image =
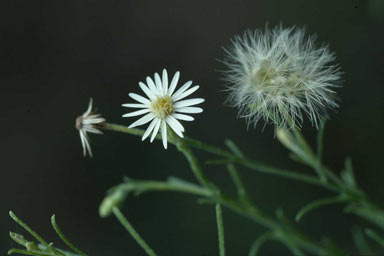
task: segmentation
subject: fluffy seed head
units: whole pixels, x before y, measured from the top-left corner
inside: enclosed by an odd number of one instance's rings
[[[338,86],[341,74],[337,65],[329,64],[336,58],[326,45],[315,47],[315,36],[305,36],[305,30],[296,28],[284,28],[280,26],[271,30],[267,26],[264,32],[259,30],[253,31],[246,31],[243,36],[236,36],[232,41],[232,47],[226,51],[228,56],[224,62],[228,68],[225,73],[225,79],[228,83],[229,96],[228,101],[233,106],[239,108],[239,116],[247,119],[248,124],[256,124],[260,119],[264,119],[267,123],[272,123],[277,127],[286,126],[291,127],[300,127],[305,113],[316,128],[319,121],[327,116],[327,110],[339,107],[335,101],[333,88]]]

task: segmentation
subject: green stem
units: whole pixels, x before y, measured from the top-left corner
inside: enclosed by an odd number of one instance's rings
[[[143,181],[131,180],[125,184],[120,185],[119,189],[121,189],[127,192],[134,190],[139,193],[150,191],[173,191],[186,193],[195,195],[208,197],[212,196],[212,192],[208,189],[199,186],[188,182],[185,182],[175,178],[171,178],[167,182],[153,181]]]
[[[384,237],[378,234],[374,231],[370,229],[366,229],[365,232],[367,236],[368,236],[379,244],[383,247],[384,247]]]
[[[19,254],[29,255],[40,256],[55,256],[55,254],[48,253],[44,252],[35,251],[31,251],[20,249],[11,249],[8,251],[8,255],[16,253]]]
[[[188,145],[201,150],[220,156],[224,157],[229,159],[229,162],[235,162],[251,169],[261,172],[283,177],[290,179],[298,180],[304,182],[319,186],[321,186],[333,191],[337,191],[337,189],[334,185],[321,182],[315,177],[308,175],[301,174],[293,172],[288,170],[284,170],[269,166],[259,162],[242,157],[238,157],[238,156],[225,150],[223,150],[217,147],[206,144],[197,140],[186,137],[182,139],[183,145]],[[108,130],[126,133],[133,135],[140,136],[144,135],[144,131],[139,129],[130,129],[125,126],[114,124],[105,123],[102,128]],[[198,177],[199,181],[203,182],[202,177]],[[183,151],[188,155],[190,155],[189,152]],[[159,139],[161,138],[159,135],[155,138]],[[175,141],[171,140],[169,141],[175,144]],[[201,176],[197,172],[195,175]]]
[[[228,172],[229,172],[237,191],[237,193],[240,199],[244,202],[249,202],[251,201],[246,191],[239,174],[237,171],[236,167],[232,164],[228,164],[227,166]]]
[[[281,225],[272,219],[266,216],[257,208],[249,203],[245,204],[238,199],[236,200],[219,193],[215,190],[211,191],[207,188],[201,188],[197,185],[191,185],[187,182],[180,180],[175,180],[173,179],[166,182],[146,181],[139,181],[131,180],[126,184],[120,185],[120,189],[125,189],[125,185],[126,185],[127,192],[132,192],[161,191],[170,191],[170,190],[192,194],[199,196],[203,196],[213,201],[226,207],[232,211],[253,221],[271,230],[276,234],[280,234],[280,240],[285,243],[294,243],[299,247],[304,248],[318,255],[324,254],[326,250],[296,231],[294,232],[281,226]],[[188,184],[187,187],[194,187],[194,189],[179,189],[184,184]]]
[[[104,123],[102,127],[99,127],[108,130],[119,132],[126,133],[137,136],[143,136],[143,135],[145,131],[140,129],[130,128],[129,128],[126,126],[121,125],[117,124]],[[159,139],[162,137],[159,135],[155,138]]]
[[[218,231],[219,250],[220,256],[225,256],[225,248],[224,243],[225,245],[224,238],[224,231],[223,222],[222,213],[221,209],[220,204],[216,204],[216,215]]]
[[[116,206],[115,208],[114,206],[113,211],[116,217],[120,222],[126,229],[135,240],[144,250],[149,256],[156,256],[155,252],[151,249],[148,245],[136,231],[133,227],[121,212]]]
[[[208,180],[203,173],[202,169],[197,159],[191,149],[185,144],[183,139],[180,138],[171,132],[169,132],[168,135],[169,141],[175,144],[178,150],[185,156],[188,161],[193,172],[197,180],[198,180],[201,185],[207,188],[212,188],[212,186]]]
[[[228,164],[227,167],[233,182],[237,190],[237,193],[240,199],[244,201],[245,203],[251,201],[249,196],[244,185],[235,165],[231,164]],[[226,146],[238,157],[244,158],[243,154],[233,141],[232,141],[228,139],[225,142]]]

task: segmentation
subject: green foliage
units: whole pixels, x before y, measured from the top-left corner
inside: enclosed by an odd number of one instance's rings
[[[18,233],[10,232],[11,239],[21,246],[25,247],[25,249],[18,249],[14,248],[9,250],[7,254],[19,254],[41,256],[88,256],[82,252],[73,245],[65,236],[61,231],[58,226],[55,219],[55,215],[53,215],[51,219],[51,223],[58,236],[62,239],[64,243],[68,245],[75,253],[68,252],[61,249],[55,248],[52,243],[48,243],[39,235],[20,219],[10,210],[9,214],[13,220],[26,230],[38,243],[37,245],[34,241],[29,241],[19,234]]]
[[[115,216],[116,218],[148,255],[152,256],[157,255],[138,233],[119,209],[127,199],[128,195],[139,195],[145,192],[158,192],[163,191],[187,193],[198,197],[198,202],[215,204],[218,233],[219,255],[224,256],[225,250],[224,225],[222,219],[222,206],[244,217],[265,228],[265,232],[258,237],[252,245],[249,252],[250,256],[259,255],[262,245],[266,242],[271,240],[284,244],[293,255],[305,255],[309,254],[342,256],[348,254],[328,238],[316,241],[301,232],[294,222],[284,215],[282,210],[278,210],[275,218],[267,216],[258,206],[253,203],[244,185],[237,169],[237,165],[256,171],[281,177],[321,187],[334,195],[310,202],[299,210],[295,217],[296,223],[305,215],[321,207],[336,203],[345,205],[344,214],[353,214],[369,222],[379,228],[384,229],[384,212],[382,207],[371,201],[356,183],[351,160],[347,157],[344,169],[340,171],[340,175],[330,169],[321,161],[324,149],[323,143],[324,127],[324,122],[320,129],[317,139],[317,148],[315,153],[298,130],[294,129],[288,130],[280,127],[277,133],[277,137],[284,146],[289,150],[289,154],[298,162],[311,168],[313,173],[304,173],[275,167],[247,157],[241,151],[233,141],[226,140],[225,144],[229,151],[189,138],[180,139],[172,133],[168,133],[168,141],[176,147],[184,156],[188,162],[192,172],[195,176],[197,183],[171,177],[164,181],[124,179],[123,183],[111,188],[100,205],[99,212],[101,217]],[[19,234],[10,233],[11,238],[26,249],[11,249],[9,253],[15,253],[40,256],[75,255],[86,256],[75,247],[63,234],[56,223],[55,216],[52,216],[52,225],[59,236],[74,253],[67,252],[54,248],[52,243],[48,243],[11,212],[11,217],[33,236],[36,242],[27,240]],[[235,196],[224,194],[221,189],[205,176],[204,168],[194,154],[193,149],[201,150],[214,155],[217,159],[206,162],[227,170],[237,192]],[[357,231],[362,229],[357,227],[352,233],[357,248],[361,252],[371,252],[371,248],[366,236],[384,247],[384,236],[370,228],[364,228],[365,232]],[[129,129],[124,126],[105,124],[104,129],[141,136],[144,132],[138,129]]]

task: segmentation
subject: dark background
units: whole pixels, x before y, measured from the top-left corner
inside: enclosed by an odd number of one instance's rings
[[[121,182],[122,177],[162,180],[171,175],[195,181],[183,157],[172,147],[164,151],[161,142],[141,142],[140,138],[111,132],[103,136],[91,135],[94,158],[83,158],[79,136],[74,126],[76,116],[84,112],[91,96],[100,111],[109,121],[127,125],[135,119],[120,118],[125,111],[120,104],[130,102],[126,94],[139,91],[138,82],[166,67],[170,73],[181,70],[181,83],[191,79],[202,87],[193,95],[206,98],[205,112],[196,116],[196,121],[186,124],[187,135],[222,147],[224,138],[232,138],[247,155],[281,167],[290,167],[305,171],[311,171],[290,161],[285,150],[274,138],[273,128],[269,126],[262,132],[262,126],[248,130],[243,119],[236,119],[237,110],[224,106],[226,96],[219,71],[225,68],[218,60],[225,56],[222,47],[229,46],[231,38],[247,29],[263,28],[267,22],[272,26],[282,23],[286,26],[296,25],[318,35],[318,42],[328,42],[344,72],[343,88],[337,89],[341,106],[337,113],[332,113],[326,130],[325,161],[333,169],[341,169],[346,156],[352,156],[358,182],[373,199],[383,202],[384,88],[384,66],[383,1],[333,0],[311,1],[306,0],[240,1],[180,1],[118,0],[102,1],[80,0],[53,1],[3,0],[0,5],[0,48],[1,121],[0,228],[0,254],[5,255],[8,249],[17,245],[8,238],[8,230],[26,233],[8,217],[10,209],[47,239],[60,247],[65,247],[50,228],[50,216],[55,212],[59,224],[70,239],[80,248],[91,255],[145,255],[113,217],[102,219],[98,217],[98,206],[108,188]],[[198,205],[194,196],[168,193],[154,193],[128,198],[124,211],[128,218],[151,246],[161,255],[218,255],[214,207],[208,205]],[[292,181],[241,169],[241,173],[257,205],[273,217],[277,208],[282,208],[291,219],[300,207],[311,200],[330,195],[327,191]],[[354,251],[351,236],[352,227],[366,224],[355,217],[341,213],[343,206],[329,206],[307,215],[298,226],[317,240],[327,235],[341,246]],[[227,255],[246,255],[252,242],[265,229],[224,209]],[[225,169],[208,166],[206,172],[217,183],[228,188],[232,186]],[[284,247],[277,243],[267,243],[263,249],[264,255],[288,254]],[[312,143],[317,132],[306,121],[302,130]],[[203,160],[210,157],[202,153]]]

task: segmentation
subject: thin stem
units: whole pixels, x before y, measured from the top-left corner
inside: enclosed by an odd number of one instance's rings
[[[257,256],[258,253],[262,245],[269,240],[273,240],[277,238],[276,237],[272,232],[266,232],[258,237],[253,243],[249,252],[248,256]]]
[[[327,188],[328,189],[334,191],[338,191],[337,187],[333,185],[328,183],[324,183],[320,180],[312,175],[310,175],[302,174],[283,169],[268,166],[251,160],[245,159],[239,160],[241,159],[234,159],[234,162],[237,162],[251,169],[261,172],[279,176],[295,180],[298,180],[307,183]]]
[[[172,178],[166,182],[152,181],[143,181],[131,180],[125,184],[120,185],[120,189],[124,190],[128,192],[133,190],[139,193],[150,191],[171,191],[182,192],[195,195],[208,197],[212,195],[211,191],[202,187],[188,182],[182,181],[178,179]]]
[[[116,206],[115,208],[114,206],[113,211],[116,217],[120,222],[126,229],[135,240],[144,250],[149,256],[156,256],[155,252],[151,249],[148,245],[136,231],[133,227],[121,212]]]
[[[199,183],[205,187],[211,187],[211,185],[210,183],[203,173],[202,169],[197,159],[190,148],[183,144],[177,144],[177,147],[180,152],[182,152],[187,159],[194,174]]]
[[[249,202],[250,200],[250,199],[246,191],[242,181],[238,172],[237,171],[236,167],[232,164],[227,164],[227,168],[229,173],[236,188],[237,192],[238,195],[241,200],[245,202]]]
[[[132,128],[129,128],[126,126],[121,125],[117,124],[104,123],[102,127],[99,128],[119,132],[126,133],[137,136],[141,136],[144,134],[144,130]],[[159,139],[162,137],[158,136],[157,135],[157,139]]]
[[[324,254],[325,250],[309,239],[305,238],[305,236],[296,232],[292,232],[284,229],[274,220],[266,216],[256,207],[250,204],[244,205],[244,203],[221,194],[216,191],[212,191],[209,193],[205,193],[206,189],[197,190],[195,189],[187,189],[183,190],[171,185],[176,182],[174,181],[163,182],[149,181],[132,181],[127,184],[127,189],[137,191],[135,192],[156,191],[162,191],[173,190],[175,187],[174,191],[183,192],[205,197],[214,201],[224,206],[240,215],[245,217],[281,235],[281,239],[288,238],[293,241],[299,246],[307,249],[320,255]],[[177,181],[181,185],[185,181]],[[120,186],[124,190],[124,184]],[[134,183],[134,186],[129,186]]]
[[[48,253],[44,252],[34,251],[30,251],[22,249],[11,249],[8,251],[8,255],[16,253],[19,254],[29,255],[40,256],[55,256],[55,254]]]
[[[235,162],[254,170],[291,179],[299,180],[303,182],[309,183],[314,185],[321,186],[333,191],[337,191],[336,187],[330,184],[324,183],[312,176],[300,174],[291,171],[278,169],[279,168],[272,167],[256,161],[241,157],[239,157],[232,153],[214,146],[209,145],[204,143],[200,141],[186,137],[182,139],[182,145],[188,145],[201,150],[220,156],[231,159],[229,162]],[[140,136],[144,134],[144,131],[139,129],[130,129],[125,126],[114,124],[105,123],[103,127],[100,127],[108,130],[126,133],[133,135]],[[186,156],[190,155],[188,150],[183,152]],[[174,140],[170,140],[171,143],[178,144]],[[199,177],[199,182],[203,182],[202,177]],[[196,172],[195,176],[200,176],[200,174]],[[161,138],[159,135],[155,137],[159,139]]]
[[[295,219],[297,222],[300,221],[303,216],[314,209],[318,208],[322,206],[333,204],[342,203],[347,201],[347,199],[343,196],[335,196],[337,197],[326,198],[322,198],[324,199],[317,200],[306,205],[296,214]]]
[[[384,237],[378,234],[374,231],[370,229],[366,229],[365,232],[367,235],[368,236],[379,244],[383,247],[384,247]]]
[[[225,256],[225,252],[224,231],[223,222],[222,213],[221,209],[220,204],[216,204],[216,216],[217,222],[218,234],[219,250],[220,256]]]
[[[237,190],[237,193],[239,197],[240,198],[245,202],[249,202],[251,201],[249,196],[243,183],[241,177],[238,172],[236,167],[232,164],[228,164],[227,167],[233,182]],[[238,157],[244,158],[244,155],[232,140],[227,139],[225,142],[226,146]]]
[[[55,216],[54,214],[51,218],[51,223],[54,229],[58,235],[66,245],[72,249],[73,251],[82,256],[88,256],[80,250],[71,243],[66,237],[58,226],[56,222]]]

